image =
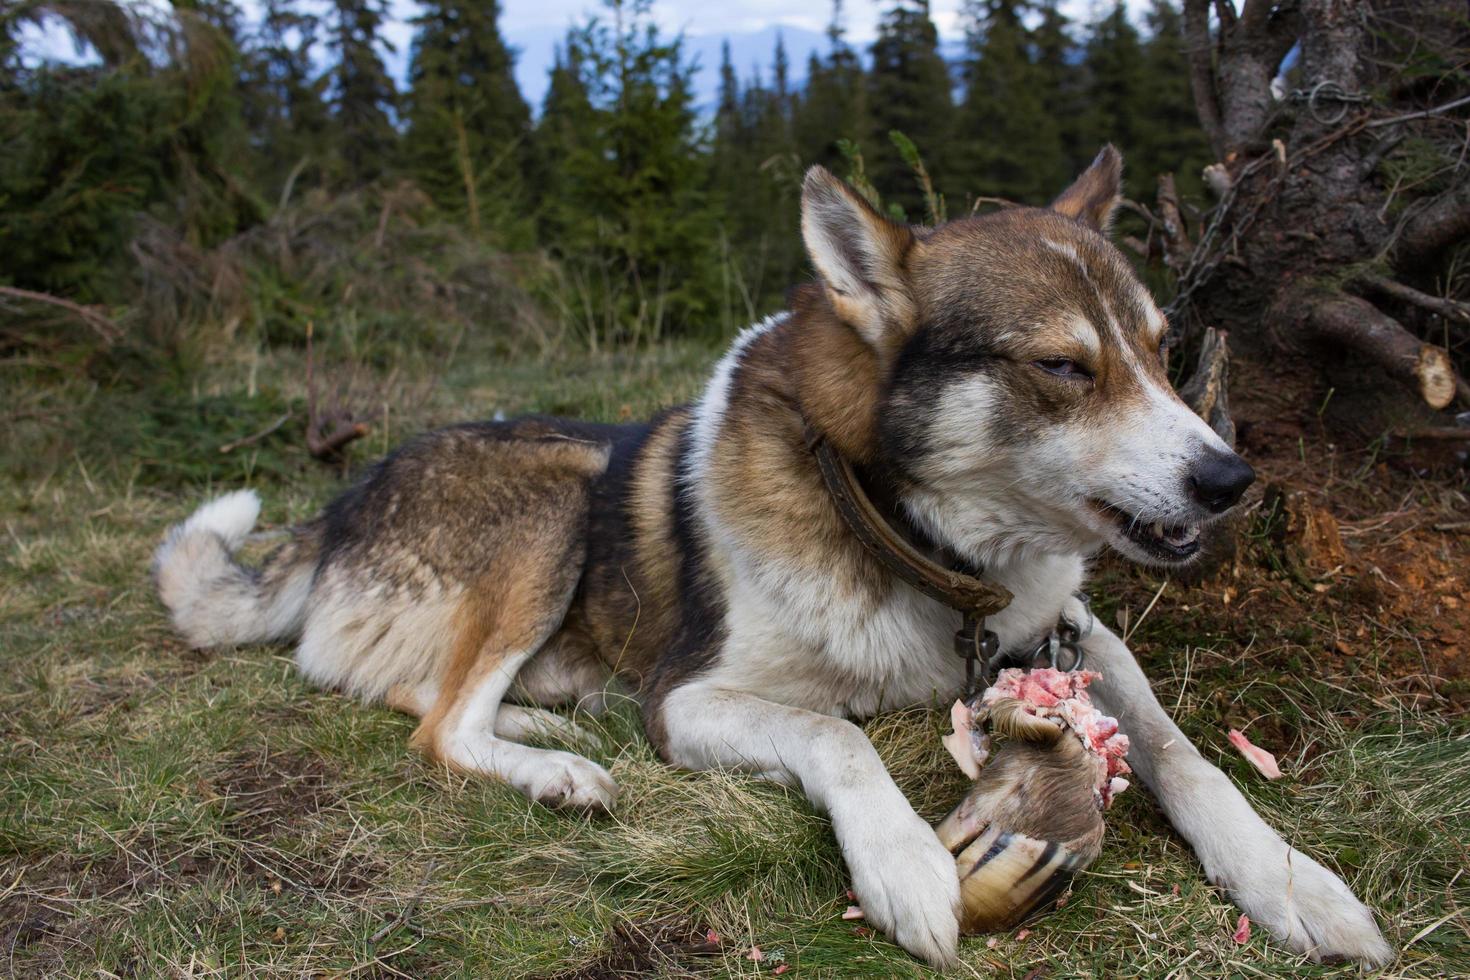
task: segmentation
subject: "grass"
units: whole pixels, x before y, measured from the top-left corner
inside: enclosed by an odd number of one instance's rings
[[[931,972],[862,925],[840,920],[847,879],[827,822],[795,794],[733,774],[675,772],[657,762],[629,706],[584,723],[603,739],[589,754],[609,767],[624,791],[615,817],[594,821],[548,812],[500,786],[447,773],[409,752],[410,719],[307,686],[282,645],[192,652],[171,633],[144,570],[158,536],[209,491],[248,484],[262,488],[269,527],[301,519],[330,497],[340,475],[305,458],[298,418],[268,439],[225,455],[218,448],[301,406],[300,357],[282,352],[215,364],[185,389],[122,390],[11,373],[0,386],[17,413],[0,486],[0,911],[0,970],[16,976],[759,976],[787,962],[790,977],[927,977]],[[1165,705],[1297,846],[1340,871],[1378,913],[1401,956],[1387,976],[1470,975],[1466,844],[1470,839],[1470,729],[1446,704],[1379,682],[1404,643],[1353,606],[1341,621],[1286,615],[1264,599],[1251,611],[1224,610],[1216,586],[1170,587],[1134,637]],[[1256,931],[1245,946],[1231,941],[1237,911],[1207,882],[1146,791],[1131,791],[1111,811],[1106,851],[1062,909],[1021,934],[966,940],[959,976],[1349,976],[1354,968],[1307,965]],[[373,452],[421,426],[500,412],[553,411],[604,419],[636,416],[692,396],[716,352],[698,345],[666,345],[644,355],[568,355],[553,361],[484,352],[461,355],[427,399],[389,391],[366,446]],[[868,731],[924,817],[938,820],[965,788],[939,746],[942,710],[881,717]],[[1108,567],[1100,593],[1102,616],[1137,618],[1160,583],[1141,572]],[[1256,740],[1277,750],[1289,780],[1266,784],[1227,748],[1224,728],[1252,722]],[[1354,664],[1325,660],[1328,629],[1369,627]],[[680,952],[712,928],[722,940],[714,956]],[[1286,603],[1295,586],[1247,569]]]

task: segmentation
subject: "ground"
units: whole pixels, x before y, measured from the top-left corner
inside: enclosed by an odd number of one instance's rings
[[[827,822],[795,794],[733,774],[673,772],[658,763],[628,705],[587,724],[603,741],[588,751],[623,787],[616,815],[595,820],[548,811],[496,784],[464,778],[427,763],[407,749],[411,719],[307,686],[282,645],[192,652],[171,633],[145,571],[158,536],[209,493],[251,485],[263,491],[267,532],[304,517],[328,498],[343,474],[302,451],[301,358],[279,352],[212,364],[199,376],[145,388],[94,384],[85,374],[5,368],[0,606],[0,968],[16,976],[325,976],[608,977],[701,975],[928,976],[931,972],[862,924],[842,920],[847,880]],[[1243,374],[1260,392],[1236,399],[1244,447],[1264,478],[1333,513],[1346,548],[1336,568],[1303,568],[1281,558],[1280,528],[1259,488],[1250,495],[1237,555],[1191,585],[1104,560],[1093,589],[1099,613],[1125,630],[1182,727],[1296,845],[1341,873],[1377,913],[1400,956],[1389,976],[1469,975],[1470,725],[1466,725],[1470,541],[1463,478],[1413,476],[1381,449],[1334,449],[1317,401]],[[1232,940],[1239,913],[1210,885],[1145,790],[1132,789],[1111,810],[1104,854],[1060,909],[1023,931],[963,942],[961,977],[1352,975],[1352,966],[1316,967],[1293,957],[1257,929],[1243,945]],[[667,345],[645,353],[536,355],[462,350],[431,391],[397,384],[376,391],[370,437],[352,447],[350,469],[422,425],[535,409],[616,420],[689,398],[717,353],[712,347]],[[941,750],[944,705],[881,718],[868,731],[922,815],[937,821],[964,792],[964,780]],[[1234,753],[1224,735],[1233,726],[1276,754],[1287,778],[1268,784]],[[253,442],[221,452],[289,412],[287,423]]]

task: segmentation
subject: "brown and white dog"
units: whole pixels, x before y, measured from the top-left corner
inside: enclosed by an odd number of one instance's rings
[[[815,168],[805,178],[801,230],[820,281],[794,292],[791,309],[743,332],[717,367],[700,400],[641,425],[607,426],[540,418],[454,426],[420,436],[386,458],[254,571],[231,557],[259,514],[249,490],[214,500],[169,533],[156,555],[157,584],[178,628],[196,646],[298,638],[298,666],[313,681],[419,715],[414,743],[446,765],[504,780],[544,804],[611,808],[618,789],[605,769],[575,754],[524,746],[525,734],[571,724],[544,708],[571,703],[597,707],[613,682],[637,693],[649,737],[669,763],[691,769],[730,767],[798,787],[830,816],[867,918],[931,964],[950,963],[957,949],[955,861],[911,807],[852,718],[953,699],[965,671],[951,644],[960,615],[895,579],[853,536],[823,485],[808,434],[824,435],[918,536],[981,567],[1016,598],[987,624],[1013,650],[1035,640],[1072,609],[1089,554],[1108,544],[1134,560],[1167,567],[1191,560],[1203,526],[1238,501],[1254,474],[1172,391],[1160,360],[1165,318],[1104,233],[1119,195],[1120,159],[1110,146],[1048,209],[1017,208],[924,230],[888,221],[831,174]],[[1085,643],[1089,665],[1103,672],[1095,697],[1132,738],[1131,761],[1214,881],[1282,942],[1301,953],[1382,963],[1392,956],[1370,913],[1335,875],[1282,840],[1171,722],[1124,644],[1100,624]]]

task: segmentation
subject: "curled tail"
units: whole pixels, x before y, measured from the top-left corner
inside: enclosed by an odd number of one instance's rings
[[[292,531],[292,538],[272,553],[258,570],[240,564],[233,555],[255,524],[261,505],[255,491],[245,490],[224,495],[201,506],[189,519],[170,528],[154,555],[153,572],[162,598],[178,631],[195,647],[291,638],[300,632],[314,575],[320,543],[319,532],[312,523]]]

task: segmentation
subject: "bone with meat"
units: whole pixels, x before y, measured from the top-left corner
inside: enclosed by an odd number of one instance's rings
[[[1100,675],[1087,671],[1065,672],[1045,668],[1028,671],[1003,669],[992,686],[972,705],[957,703],[950,713],[954,731],[943,741],[960,766],[977,781],[962,801],[935,829],[941,841],[955,855],[962,893],[961,930],[972,933],[1008,929],[1043,911],[1100,852],[1104,826],[1102,812],[1125,787],[1127,739],[1117,731],[1116,721],[1096,711],[1085,688]],[[990,737],[982,729],[988,723],[991,735],[1004,737],[1004,743],[990,760]]]

